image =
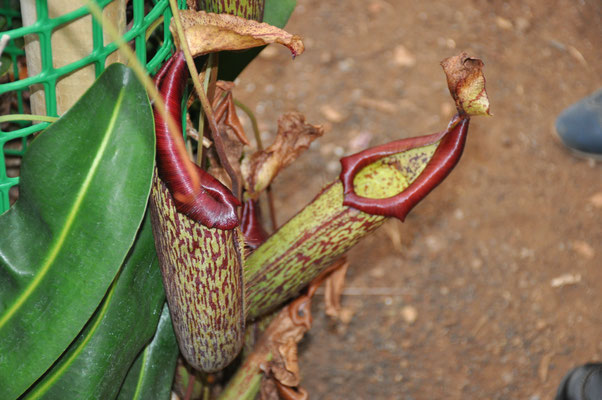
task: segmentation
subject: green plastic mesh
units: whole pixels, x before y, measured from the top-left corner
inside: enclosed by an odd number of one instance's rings
[[[88,7],[83,7],[51,19],[48,12],[48,0],[36,0],[37,19],[34,24],[22,27],[20,14],[17,0],[0,0],[0,20],[4,26],[1,35],[8,35],[10,39],[2,54],[11,58],[11,79],[3,79],[0,85],[0,100],[4,105],[3,110],[10,109],[10,113],[24,113],[25,95],[32,85],[43,85],[47,115],[57,117],[56,84],[61,78],[90,64],[94,65],[96,78],[104,71],[106,58],[118,48],[114,42],[103,43],[103,31],[101,25],[92,17],[93,49],[90,54],[74,62],[58,68],[53,68],[52,39],[52,32],[62,25],[89,15]],[[134,42],[136,57],[146,68],[152,74],[171,53],[173,44],[169,28],[171,13],[168,0],[130,0],[131,21],[123,38],[125,42]],[[12,159],[20,157],[24,154],[29,136],[46,128],[50,124],[45,122],[33,124],[21,122],[0,125],[0,215],[10,207],[9,191],[19,182],[18,176],[8,176],[6,166],[7,158]],[[24,56],[23,44],[25,35],[36,35],[39,40],[42,69],[39,74],[32,76],[20,76],[18,59]],[[159,18],[163,18],[163,35],[162,42],[155,50],[151,59],[147,61],[147,31]],[[114,0],[95,0],[102,9]],[[179,8],[185,8],[185,0],[178,0]],[[6,146],[10,141],[11,147]]]

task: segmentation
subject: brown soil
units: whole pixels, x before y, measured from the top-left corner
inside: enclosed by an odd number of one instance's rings
[[[602,3],[596,0],[509,1],[461,0],[454,3],[404,0],[335,1],[301,0],[286,30],[305,36],[306,52],[293,62],[285,48],[270,48],[241,75],[236,95],[255,109],[268,143],[275,130],[278,115],[291,110],[303,111],[311,122],[328,124],[329,132],[278,179],[275,188],[280,223],[286,220],[313,197],[324,184],[336,178],[340,156],[395,139],[431,133],[445,128],[453,108],[438,61],[464,50],[484,61],[493,118],[473,118],[463,159],[449,178],[414,210],[403,224],[392,220],[350,252],[351,266],[343,304],[353,315],[349,323],[333,322],[324,317],[322,301],[314,301],[314,326],[301,345],[302,383],[314,399],[551,399],[562,376],[573,366],[602,357],[602,164],[576,158],[559,144],[553,127],[556,116],[564,108],[602,86]],[[553,284],[553,280],[566,274],[577,282]]]

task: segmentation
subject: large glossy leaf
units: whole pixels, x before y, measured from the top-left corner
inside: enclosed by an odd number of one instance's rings
[[[240,52],[220,52],[220,58],[219,79],[233,81],[252,60],[262,51],[265,46]],[[279,28],[284,28],[296,5],[296,0],[266,0],[265,2],[263,23],[264,22]]]
[[[179,351],[174,333],[167,303],[165,303],[157,329],[153,339],[140,354],[132,366],[118,396],[118,400],[166,400],[170,398],[172,385]]]
[[[149,342],[155,332],[165,299],[160,271],[156,257],[150,219],[146,218],[142,228],[130,252],[124,265],[95,313],[75,340],[52,367],[25,395],[24,399],[112,399],[116,397],[121,383],[125,378],[130,367],[143,347]]]
[[[117,64],[109,67],[79,101],[59,120],[33,141],[24,157],[21,173],[20,198],[12,208],[0,217],[0,387],[3,399],[11,399],[19,395],[51,366],[82,329],[101,301],[123,262],[133,242],[144,214],[150,187],[154,157],[154,136],[151,110],[145,91],[128,68]]]
[[[269,24],[280,28],[284,28],[292,13],[296,5],[296,0],[265,0],[264,16],[263,21]]]

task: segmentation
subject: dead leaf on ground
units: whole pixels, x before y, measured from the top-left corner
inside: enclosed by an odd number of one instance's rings
[[[578,240],[574,240],[571,244],[574,251],[581,256],[586,259],[593,259],[595,255],[595,251],[593,247],[588,243],[584,241]]]
[[[599,193],[596,193],[589,198],[589,202],[595,207],[598,208],[602,208],[602,192],[597,192]]]
[[[554,288],[558,288],[564,286],[578,284],[582,278],[581,274],[565,273],[555,278],[550,281],[550,286]]]
[[[357,100],[358,105],[366,108],[371,109],[388,114],[395,114],[398,108],[396,104],[382,99],[376,99],[364,97]]]
[[[413,67],[416,63],[416,58],[405,46],[401,45],[397,45],[394,49],[393,60],[394,64],[401,67]]]
[[[541,382],[541,383],[545,383],[547,381],[550,364],[551,360],[554,355],[553,353],[547,353],[541,358],[540,363],[538,369],[538,375]]]
[[[410,325],[413,325],[416,321],[418,317],[418,312],[416,308],[414,306],[410,305],[405,305],[401,310],[401,314],[404,321]]]
[[[227,14],[215,14],[202,11],[181,10],[180,14],[183,28],[191,52],[193,57],[205,54],[227,50],[243,50],[274,43],[278,43],[288,47],[294,57],[304,52],[304,47],[301,37],[289,33],[271,25]],[[180,48],[179,38],[175,33],[174,21],[171,22],[170,29],[176,42],[176,46]]]
[[[249,157],[244,158],[241,166],[247,195],[251,199],[256,199],[261,191],[267,188],[279,171],[292,163],[304,150],[308,148],[312,141],[324,134],[323,127],[306,123],[303,114],[292,112],[283,115],[278,122],[278,131],[277,136],[273,144],[264,150],[256,152]]]
[[[513,23],[509,20],[505,18],[497,16],[496,18],[496,22],[497,26],[505,30],[512,30],[513,28]]]
[[[568,45],[567,47],[569,54],[584,66],[587,66],[588,64],[582,53],[576,48],[574,46]]]
[[[460,114],[477,115],[490,115],[489,102],[485,86],[485,78],[482,71],[484,64],[480,59],[471,58],[467,53],[463,52],[456,56],[444,59],[441,63],[447,78],[448,86],[451,94],[456,104],[456,108]]]
[[[330,104],[326,104],[319,108],[321,109],[320,110],[321,114],[329,121],[333,123],[339,123],[346,119],[348,117],[347,116],[337,109],[331,105]]]

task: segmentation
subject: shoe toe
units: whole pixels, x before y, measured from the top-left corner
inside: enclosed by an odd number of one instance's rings
[[[586,153],[597,154],[602,154],[602,89],[592,95],[576,103],[563,111],[556,120],[556,128],[559,135],[562,140],[567,147]]]
[[[580,366],[570,371],[563,380],[558,390],[555,400],[602,400],[602,363],[591,363]]]

